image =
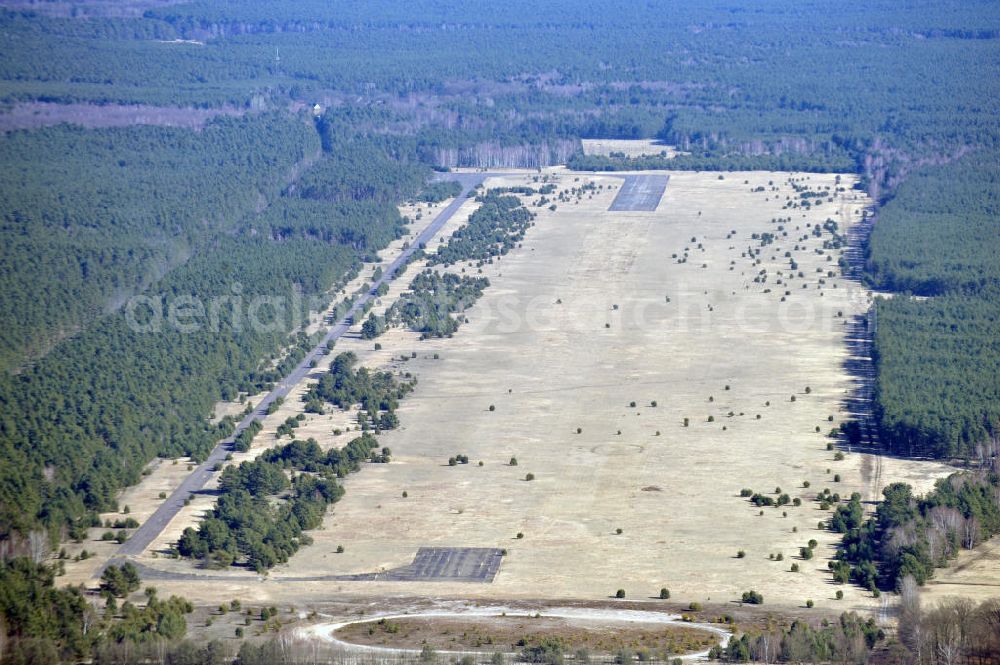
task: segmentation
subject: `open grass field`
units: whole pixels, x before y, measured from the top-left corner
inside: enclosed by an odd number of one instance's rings
[[[825,276],[830,264],[813,250],[819,241],[799,241],[814,225],[832,217],[844,229],[868,202],[851,189],[812,211],[784,210],[787,174],[674,174],[656,212],[608,212],[622,179],[597,175],[604,189],[583,202],[542,213],[522,249],[489,268],[493,283],[455,339],[422,342],[399,330],[386,338],[396,349],[420,351],[408,365],[421,382],[399,411],[403,427],[382,437],[394,453],[394,464],[368,469],[348,481],[348,491],[310,547],[291,564],[296,571],[374,571],[406,564],[420,545],[502,547],[509,551],[494,584],[477,587],[419,583],[338,584],[341,591],[471,594],[484,597],[606,597],[623,587],[629,597],[649,597],[666,585],[678,599],[729,602],[751,587],[780,604],[815,603],[847,608],[872,604],[866,593],[849,587],[838,604],[824,568],[837,538],[815,527],[826,515],[812,499],[823,487],[873,498],[886,480],[862,454],[835,461],[824,434],[839,421],[850,381],[844,370],[843,321],[867,307],[866,293],[848,281]],[[759,511],[737,496],[743,487],[770,492],[777,488],[803,500],[803,506]],[[774,232],[779,216],[790,216],[789,236],[763,248],[760,266],[743,256],[755,233]],[[891,476],[927,487],[942,467],[898,462]],[[819,556],[789,573],[800,547],[815,537]],[[804,276],[779,285],[777,270],[787,271],[786,251],[792,252]],[[469,466],[448,467],[447,458],[458,453],[470,456]],[[813,176],[808,183],[833,186],[834,176]],[[762,267],[770,272],[766,286],[752,281]],[[772,180],[780,192],[750,192]]]
[[[551,171],[561,189],[593,181],[600,188],[578,201],[541,209],[522,247],[482,270],[492,283],[453,339],[421,341],[415,333],[394,328],[374,341],[346,336],[335,351],[356,351],[363,365],[415,373],[420,383],[399,409],[401,427],[380,437],[393,451],[393,463],[370,465],[346,480],[347,495],[330,510],[314,541],[265,580],[241,571],[212,571],[213,580],[157,580],[158,586],[202,602],[237,596],[257,602],[315,603],[331,596],[606,600],[621,588],[630,600],[650,599],[667,586],[675,602],[731,605],[749,588],[764,594],[765,606],[797,611],[810,598],[825,612],[874,607],[878,602],[858,588],[832,586],[825,566],[839,538],[816,524],[829,516],[814,499],[822,489],[874,499],[886,483],[904,479],[922,492],[949,469],[942,464],[877,458],[850,450],[838,461],[825,434],[842,420],[853,379],[846,371],[845,323],[868,307],[868,293],[838,275],[839,249],[816,253],[831,236],[812,229],[831,218],[842,235],[869,202],[845,175],[838,186],[835,176],[768,173],[674,173],[654,211],[609,211],[623,183],[622,177]],[[364,575],[407,566],[421,547],[492,548],[507,550],[494,582],[330,579],[334,576]],[[186,561],[167,560],[156,554],[213,503],[208,493],[179,515],[140,562],[164,570],[206,575]],[[296,436],[313,436],[325,447],[346,444],[352,413],[309,416]],[[275,444],[274,427],[301,410],[305,381],[267,421],[250,454]],[[743,488],[800,499],[802,504],[758,509],[738,495]],[[830,193],[810,208],[787,207],[792,177],[797,186]],[[374,310],[385,309],[410,281],[404,275]],[[529,183],[528,173],[489,181],[493,186]],[[442,233],[450,233],[476,205],[471,200]],[[804,562],[797,552],[813,538],[817,557]],[[447,459],[467,454],[470,465],[448,466]]]

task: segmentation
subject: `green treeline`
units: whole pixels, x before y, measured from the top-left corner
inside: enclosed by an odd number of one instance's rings
[[[522,205],[518,197],[489,192],[476,198],[482,204],[469,218],[468,222],[452,234],[447,243],[428,257],[428,266],[442,264],[446,266],[463,261],[476,262],[480,265],[491,262],[495,257],[504,255],[521,242],[527,229],[533,225],[534,215]]]
[[[407,291],[386,312],[386,320],[391,324],[398,322],[426,336],[450,336],[457,330],[463,317],[451,315],[462,313],[476,302],[490,283],[488,278],[437,272],[427,269],[415,277]]]
[[[952,457],[974,458],[995,453],[995,442],[1000,433],[1000,290],[994,288],[967,295],[961,293],[949,294],[922,301],[903,296],[877,300],[878,328],[875,338],[877,377],[875,412],[880,438],[886,448],[896,453]]]
[[[364,367],[356,368],[357,356],[345,351],[334,358],[327,373],[302,396],[309,410],[322,412],[322,405],[327,402],[345,410],[360,404],[358,418],[363,434],[339,449],[332,449],[324,453],[315,440],[299,440],[265,451],[257,459],[225,468],[219,479],[219,498],[209,515],[198,527],[185,529],[177,545],[180,556],[202,560],[205,566],[218,567],[242,565],[261,573],[287,560],[302,546],[312,542],[304,532],[320,526],[327,506],[339,500],[345,491],[336,480],[358,470],[363,461],[386,463],[390,461],[389,448],[379,448],[374,433],[396,427],[398,402],[413,389],[416,379],[398,382],[390,372],[373,372]]]
[[[927,169],[901,185],[893,199],[883,207],[873,228],[867,259],[867,274],[875,287],[901,291],[895,298],[878,299],[875,350],[877,373],[875,414],[882,443],[893,452],[948,457],[975,457],[993,450],[1000,431],[1000,291],[1000,158],[995,151],[973,154],[947,166]],[[927,300],[909,297],[907,293],[930,296]]]
[[[931,296],[960,292],[971,293],[986,288],[1000,286],[1000,197],[1000,152],[980,151],[966,156],[948,165],[928,168],[913,174],[897,188],[891,200],[881,207],[871,235],[866,264],[867,275],[874,288]]]
[[[845,534],[832,566],[836,581],[843,583],[849,580],[871,589],[897,589],[904,578],[910,575],[920,586],[932,577],[935,568],[943,567],[963,549],[971,549],[1000,532],[1000,473],[981,471],[954,474],[937,482],[934,489],[922,498],[914,496],[911,487],[903,483],[894,483],[883,490],[884,499],[878,506],[874,517],[864,520],[858,496],[853,497],[850,503],[840,506],[831,524],[832,529]]]
[[[833,16],[816,0],[797,3],[763,0],[750,11],[716,0],[695,4],[673,1],[652,4],[556,0],[542,16],[529,0],[514,0],[499,7],[477,0],[455,10],[424,0],[398,5],[383,0],[364,3],[187,3],[152,10],[135,19],[59,19],[6,10],[0,16],[7,47],[0,57],[0,96],[5,101],[34,100],[284,109],[289,99],[311,103],[336,91],[332,105],[350,110],[384,107],[387,121],[372,124],[370,133],[415,136],[426,159],[442,165],[545,164],[569,158],[579,138],[659,138],[692,153],[691,163],[733,169],[745,155],[757,167],[782,164],[802,169],[855,166],[876,183],[892,187],[921,160],[935,160],[971,146],[997,146],[993,105],[1000,83],[977,72],[997,64],[997,6],[985,1],[910,2],[905,5],[845,5]],[[573,18],[554,22],[551,14]],[[168,43],[179,38],[199,43]],[[280,64],[270,56],[279,48]]]
[[[0,629],[6,632],[4,636],[29,638],[36,644],[22,646],[26,649],[44,649],[53,656],[52,662],[68,657],[78,656],[88,653],[94,643],[95,635],[85,635],[82,624],[82,618],[93,611],[79,588],[58,589],[54,587],[55,573],[50,566],[33,563],[29,558],[19,558],[0,563],[0,616],[4,616],[4,624]]]
[[[582,171],[684,170],[731,171],[792,171],[822,173],[837,172],[855,172],[858,168],[856,158],[843,149],[825,149],[815,151],[778,154],[746,154],[737,151],[723,150],[701,151],[697,154],[668,157],[661,155],[630,157],[618,154],[608,156],[576,154],[567,163],[569,168]]]
[[[83,328],[188,259],[197,247],[219,232],[230,229],[257,205],[260,197],[277,197],[284,178],[296,163],[319,148],[315,133],[300,121],[275,115],[219,119],[197,134],[185,129],[150,127],[90,131],[66,125],[0,136],[0,271],[0,317],[6,323],[0,330],[0,370],[7,370],[47,350],[52,343]]]
[[[421,191],[417,198],[420,201],[432,203],[438,203],[447,199],[455,197],[461,194],[462,188],[461,183],[454,181],[437,181],[429,184]]]
[[[451,336],[461,325],[463,317],[453,315],[460,314],[475,303],[489,285],[488,278],[436,272],[428,268],[420,273],[412,280],[408,290],[381,316],[370,314],[362,326],[361,334],[364,339],[372,339],[383,333],[388,326],[403,325],[428,337]],[[507,253],[520,244],[526,232],[533,224],[534,215],[516,197],[492,190],[476,197],[481,206],[469,216],[468,222],[454,232],[445,244],[427,256],[427,264],[448,266],[463,261],[473,262],[480,267]]]
[[[261,573],[286,560],[302,546],[312,542],[304,532],[320,526],[328,505],[340,499],[344,490],[337,480],[359,469],[362,462],[370,458],[377,448],[377,440],[366,432],[340,449],[332,449],[324,453],[315,440],[297,441],[269,450],[257,459],[226,468],[220,477],[219,498],[208,517],[196,528],[185,529],[176,547],[181,556],[200,559],[206,566],[221,567],[243,565]],[[274,501],[276,497],[282,498],[276,506]],[[293,472],[290,480],[285,471]]]

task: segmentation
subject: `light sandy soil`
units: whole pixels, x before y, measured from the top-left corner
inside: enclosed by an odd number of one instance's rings
[[[400,408],[401,428],[380,438],[394,452],[391,465],[370,465],[346,481],[347,491],[308,546],[264,581],[236,572],[232,582],[163,582],[158,585],[199,600],[237,596],[260,602],[313,602],[340,595],[603,599],[623,587],[631,598],[647,598],[666,585],[678,601],[731,602],[749,588],[763,593],[768,606],[797,607],[811,597],[820,611],[874,607],[871,596],[850,585],[839,602],[825,566],[838,538],[816,525],[828,516],[812,499],[823,488],[873,499],[887,482],[904,479],[922,492],[949,469],[940,464],[875,458],[853,452],[835,462],[824,433],[838,423],[851,380],[845,371],[844,323],[867,306],[868,296],[859,286],[824,272],[836,266],[812,251],[819,244],[806,227],[832,217],[843,231],[870,201],[851,189],[812,210],[784,210],[788,173],[674,173],[656,213],[608,213],[621,178],[556,172],[566,187],[591,179],[605,187],[579,203],[560,203],[555,213],[541,208],[522,248],[483,270],[493,283],[453,339],[419,341],[417,334],[395,329],[374,341],[342,339],[335,351],[356,350],[363,365],[413,371],[421,382]],[[423,545],[504,547],[510,552],[493,584],[390,582],[280,582],[283,577],[367,572],[406,564]],[[314,436],[323,446],[342,445],[349,435],[333,436],[332,427],[349,424],[351,413],[309,417],[296,436]],[[744,486],[769,493],[779,486],[804,505],[759,511],[737,495]],[[300,410],[302,385],[266,423],[253,452],[273,443],[275,426]],[[741,253],[759,245],[751,233],[779,233],[755,267]],[[164,540],[175,538],[212,499],[175,519]],[[788,272],[788,250],[804,275],[778,286],[776,271]],[[797,552],[811,537],[819,541],[816,559],[799,562]],[[833,175],[794,176],[812,187],[834,185]],[[411,279],[406,275],[381,302],[384,308]],[[448,467],[447,457],[468,454],[470,466]],[[160,560],[153,565],[191,571],[189,563]],[[785,239],[771,219],[791,216]],[[766,267],[769,282],[756,285],[752,277]],[[771,180],[781,191],[750,192]],[[414,351],[418,357],[403,363],[398,356]],[[788,572],[795,561],[803,572]]]
[[[613,153],[622,153],[629,157],[634,157],[650,155],[659,155],[665,152],[667,157],[673,157],[688,153],[676,150],[674,146],[665,145],[653,139],[633,140],[601,139],[583,139],[581,142],[585,155],[609,155]]]
[[[944,599],[957,596],[970,599],[978,603],[993,598],[1000,597],[1000,537],[995,537],[972,551],[962,551],[957,558],[948,568],[935,570],[934,576],[925,586],[921,595],[922,604],[930,606]]]

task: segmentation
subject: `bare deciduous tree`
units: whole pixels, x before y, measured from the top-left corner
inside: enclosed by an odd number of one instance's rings
[[[42,562],[47,558],[50,551],[50,544],[48,535],[45,531],[39,530],[35,530],[30,532],[28,536],[29,554],[33,562],[37,564]]]
[[[965,520],[963,536],[963,544],[966,549],[973,549],[979,543],[981,535],[981,528],[978,518],[973,516]]]

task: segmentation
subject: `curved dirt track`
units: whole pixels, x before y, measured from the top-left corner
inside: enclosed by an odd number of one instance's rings
[[[412,649],[355,644],[341,640],[334,635],[344,626],[388,619],[487,617],[536,617],[564,618],[599,622],[603,621],[628,622],[697,628],[720,636],[720,644],[726,646],[733,634],[728,630],[709,624],[682,621],[679,616],[651,611],[607,608],[556,607],[539,609],[535,612],[504,606],[488,606],[463,609],[366,616],[362,618],[343,621],[317,624],[312,627],[297,629],[296,636],[308,639],[317,639],[349,651],[373,654],[392,654],[396,655],[419,654],[420,649]],[[708,650],[680,656],[687,661],[707,660]],[[482,653],[461,651],[440,651],[447,654]]]

